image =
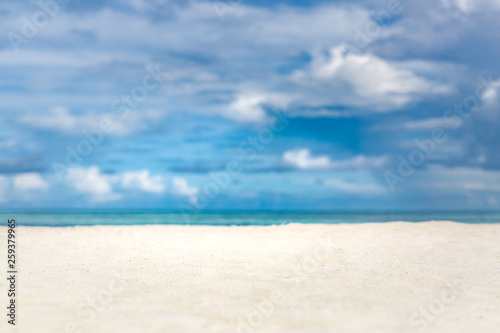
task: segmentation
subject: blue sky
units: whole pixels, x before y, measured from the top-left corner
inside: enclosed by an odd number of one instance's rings
[[[0,208],[81,208],[254,209],[366,210],[381,209],[497,209],[500,202],[499,106],[500,100],[500,22],[500,0],[384,1],[199,1],[141,0],[115,1],[43,0],[0,4]]]

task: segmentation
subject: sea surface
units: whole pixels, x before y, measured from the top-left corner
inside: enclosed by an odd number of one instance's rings
[[[5,220],[15,218],[18,225],[31,226],[68,226],[103,225],[132,225],[155,224],[229,225],[276,225],[290,223],[325,223],[329,224],[386,222],[397,221],[420,222],[435,220],[443,220],[474,224],[479,223],[500,223],[500,212],[305,212],[253,211],[249,212],[233,211],[215,211],[184,213],[172,211],[87,211],[46,211],[42,212],[1,212],[0,216]]]

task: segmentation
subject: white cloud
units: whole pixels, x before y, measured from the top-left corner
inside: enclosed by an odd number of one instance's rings
[[[288,101],[288,100],[285,96],[277,94],[251,93],[244,92],[237,95],[235,100],[228,106],[222,114],[227,118],[242,122],[261,122],[267,118],[266,113],[263,108],[263,105],[267,104],[281,109],[285,107]]]
[[[468,14],[473,12],[480,11],[496,10],[500,9],[500,0],[441,0],[441,2],[445,8],[455,8],[459,9],[462,13]]]
[[[159,45],[163,45],[163,60],[172,70],[171,87],[165,81],[161,89],[163,96],[155,95],[151,100],[173,109],[222,116],[238,121],[257,122],[265,119],[262,103],[274,103],[271,97],[246,92],[248,87],[257,87],[259,91],[279,93],[276,86],[283,87],[289,83],[288,76],[275,73],[276,66],[283,66],[283,61],[308,52],[320,46],[330,45],[353,38],[355,28],[371,19],[369,10],[358,5],[326,4],[307,8],[283,5],[280,9],[251,6],[243,2],[221,23],[213,3],[206,1],[189,1],[181,5],[176,2],[168,6],[168,15],[163,1],[128,0],[129,8],[108,6],[97,11],[70,12],[62,11],[41,30],[39,38],[43,38],[45,46],[53,43],[58,47],[42,49],[31,43],[20,47],[22,52],[15,56],[9,48],[0,52],[0,63],[26,69],[33,76],[43,79],[21,83],[44,92],[47,101],[61,100],[72,109],[81,105],[91,98],[93,102],[109,103],[115,97],[108,94],[116,88],[124,76],[134,77],[135,66],[149,61]],[[70,132],[96,122],[85,116],[77,116],[66,111],[51,113],[44,117],[35,114],[21,117],[20,121],[33,127]],[[11,93],[8,99],[20,109],[35,109],[41,100],[22,99],[22,107],[18,93]],[[63,92],[76,76],[81,77],[99,77],[99,81],[85,79],[78,82],[78,93]],[[116,135],[131,133],[130,122],[124,122],[125,130],[115,130]],[[14,31],[19,30],[18,17],[8,21]],[[157,18],[164,15],[169,17],[164,19],[151,19],[151,12]],[[13,84],[11,78],[4,82],[0,77],[0,83]],[[115,22],[128,22],[125,26]],[[234,94],[235,100],[227,100]],[[98,76],[95,72],[107,74]]]
[[[495,103],[499,101],[497,99],[498,95],[498,91],[500,88],[500,79],[494,81],[492,81],[487,88],[483,91],[482,92],[480,98],[487,103]]]
[[[143,171],[138,171],[124,172],[121,176],[122,180],[121,181],[123,186],[129,188],[138,188],[146,192],[160,194],[164,192],[166,188],[164,182],[163,177],[159,175],[155,176],[151,176],[149,170],[141,170]]]
[[[25,173],[21,174],[16,174],[13,178],[13,183],[14,189],[23,191],[44,190],[48,190],[49,186],[48,182],[41,177],[39,173]]]
[[[445,8],[455,7],[459,9],[461,11],[467,13],[472,11],[474,6],[474,1],[466,0],[441,0],[441,1]]]
[[[0,52],[0,62],[11,66],[28,67],[40,77],[47,72],[43,68],[65,66],[74,67],[74,71],[64,70],[36,82],[32,80],[26,84],[45,91],[44,98],[51,100],[67,100],[66,105],[80,105],[82,97],[104,99],[104,103],[109,103],[106,91],[112,91],[124,73],[110,64],[140,64],[151,60],[151,52],[161,45],[166,47],[164,60],[169,66],[170,82],[163,81],[161,89],[162,96],[156,95],[151,100],[170,109],[222,116],[241,122],[258,122],[265,119],[264,104],[276,105],[269,94],[286,95],[298,108],[311,106],[340,105],[350,107],[367,107],[376,111],[390,111],[418,99],[421,94],[440,92],[444,87],[432,83],[406,64],[391,62],[370,54],[358,55],[343,53],[341,43],[353,43],[357,28],[362,27],[371,20],[370,8],[363,8],[364,4],[326,4],[305,8],[293,6],[283,6],[278,9],[240,3],[221,23],[213,3],[205,1],[190,1],[182,5],[174,4],[168,6],[168,19],[151,19],[150,14],[165,15],[165,1],[129,0],[127,9],[108,6],[96,12],[86,13],[62,12],[40,32],[48,46],[52,42],[62,45],[60,41],[69,41],[70,49],[61,48],[44,50],[28,44],[17,57],[8,50]],[[34,127],[52,129],[63,128],[67,134],[89,122],[85,117],[63,114],[64,125],[53,115],[48,119],[30,115],[22,121]],[[98,81],[87,80],[77,83],[82,88],[78,94],[52,93],[64,89],[64,85],[74,80],[75,72],[86,74],[89,67],[110,71],[111,75]],[[277,73],[277,69],[286,67],[289,60],[311,53],[315,54],[312,67],[302,71],[303,77],[296,75],[299,85],[292,83],[288,75]],[[131,124],[135,122],[140,129],[156,120],[148,117],[117,123],[116,135],[125,135],[132,132]],[[372,41],[385,40],[397,33],[401,23],[385,26]],[[88,38],[90,47],[81,46],[74,37]],[[321,55],[317,50],[324,50],[334,45],[328,55]],[[295,67],[308,60],[293,60]],[[247,92],[249,87],[266,94]],[[20,98],[14,94],[9,99],[18,102]],[[125,27],[113,22],[128,22]],[[27,99],[22,105],[35,103]],[[120,45],[120,52],[116,51],[115,45]],[[234,94],[234,101],[228,98]]]
[[[73,132],[78,125],[84,127],[90,127],[89,120],[88,118],[81,117],[75,116],[70,114],[68,109],[63,107],[55,107],[46,114],[38,114],[26,115],[18,117],[17,120],[21,123],[37,128],[46,129],[53,129],[58,130],[69,133]]]
[[[433,117],[435,118],[430,118],[419,120],[408,121],[398,126],[400,128],[411,130],[429,130],[437,128],[446,128],[453,127],[455,124],[451,121],[441,117]]]
[[[328,84],[332,91],[341,91],[349,96],[345,99],[339,96],[343,103],[359,106],[369,105],[378,111],[387,111],[395,109],[418,99],[421,94],[444,93],[450,91],[448,87],[434,84],[410,70],[410,63],[407,67],[404,63],[389,62],[371,54],[355,54],[347,50],[343,44],[329,50],[328,54],[316,54],[309,70],[305,71],[296,71],[292,77],[297,82],[303,85],[318,84],[318,79],[323,85]]]
[[[100,202],[113,201],[122,198],[122,194],[114,193],[119,190],[138,190],[158,195],[165,192],[166,186],[164,178],[160,175],[151,175],[150,171],[146,169],[138,171],[127,171],[122,173],[106,175],[101,173],[100,169],[94,165],[88,168],[73,168],[69,169],[66,179],[68,185],[73,188],[78,192],[90,195],[90,201],[95,202]]]
[[[77,191],[91,196],[90,201],[95,202],[104,202],[118,200],[121,196],[113,192],[110,177],[103,175],[97,166],[93,166],[87,169],[83,168],[72,168],[68,170],[66,182]]]
[[[199,191],[196,187],[189,186],[188,182],[183,178],[178,177],[174,177],[172,183],[173,181],[174,193],[175,193],[179,195],[187,197],[191,203],[196,203],[198,199],[197,195]]]
[[[236,100],[230,104],[228,111],[224,113],[226,117],[236,120],[241,121],[260,121],[264,120],[266,116],[265,111],[261,108],[261,103],[265,101],[265,97],[263,95],[259,95],[247,96],[241,95],[236,98]]]
[[[325,169],[329,168],[331,164],[331,160],[326,156],[312,157],[309,149],[301,149],[297,150],[286,151],[283,155],[283,161],[288,164],[300,169]]]
[[[74,12],[62,11],[41,30],[40,34],[50,42],[75,38],[75,31],[92,35],[103,48],[97,48],[76,50],[77,45],[71,44],[73,52],[70,56],[66,50],[58,49],[37,58],[27,46],[19,55],[22,60],[15,63],[20,66],[25,62],[34,62],[55,65],[69,63],[74,66],[83,66],[96,65],[95,61],[88,63],[89,58],[102,63],[133,58],[142,61],[146,60],[152,47],[156,49],[158,45],[169,45],[175,50],[207,51],[207,46],[212,46],[210,51],[231,59],[236,54],[241,54],[242,46],[261,48],[262,52],[276,52],[262,47],[276,47],[286,52],[297,50],[298,46],[310,49],[322,41],[338,41],[350,38],[355,27],[367,22],[370,18],[370,11],[357,5],[348,6],[329,4],[307,9],[303,7],[285,6],[277,10],[260,6],[250,6],[242,2],[226,17],[223,25],[213,3],[208,1],[189,1],[182,5],[168,5],[169,15],[177,19],[151,20],[147,12],[165,15],[165,1],[128,0],[131,10],[107,7],[95,12]],[[19,22],[18,15],[12,15],[11,19],[6,20],[8,30],[19,31]],[[123,46],[133,45],[128,52],[103,51],[106,47],[114,44]],[[0,53],[0,63],[17,60],[7,52],[3,57]],[[118,26],[115,22],[127,22],[127,25]],[[76,52],[81,56],[75,57]]]
[[[47,191],[50,187],[49,182],[43,179],[39,173],[34,172],[30,173],[19,173],[6,176],[0,175],[0,202],[6,202],[15,200],[26,201],[32,200],[37,197],[33,194],[41,194],[37,191]]]
[[[164,112],[152,109],[138,112],[133,110],[123,113],[119,112],[115,113],[104,113],[98,114],[91,111],[84,114],[72,114],[66,107],[55,107],[47,113],[23,115],[17,118],[18,122],[34,128],[49,130],[53,130],[69,134],[81,135],[81,131],[87,130],[100,129],[100,124],[102,120],[110,121],[112,129],[110,133],[112,135],[124,136],[132,133],[144,131],[155,125],[158,120],[164,115]]]
[[[98,166],[92,166],[87,168],[83,167],[69,168],[65,180],[65,185],[78,193],[86,195],[90,203],[100,203],[114,201],[122,199],[130,191],[134,192],[139,191],[150,193],[156,195],[162,195],[167,189],[166,181],[164,177],[160,175],[152,175],[150,170],[128,171],[116,174],[103,174]],[[36,173],[23,173],[10,176],[4,176],[0,175],[0,202],[5,202],[15,200],[33,200],[36,198],[31,195],[34,191],[46,190],[50,189],[50,183],[42,178],[40,174]],[[189,185],[186,179],[179,177],[174,177],[172,180],[173,187],[171,193],[188,198],[190,202],[196,203],[198,199],[197,196],[199,192],[198,188]]]
[[[129,54],[125,56],[119,53],[96,50],[66,50],[62,51],[48,50],[25,49],[21,46],[22,51],[14,55],[10,49],[0,50],[0,63],[5,66],[47,66],[73,68],[84,68],[90,66],[97,66],[101,64],[116,61],[129,61],[132,59],[139,61],[142,59]]]
[[[481,92],[481,96],[479,96],[481,100],[481,104],[475,117],[480,117],[489,121],[497,123],[500,118],[500,115],[498,111],[500,104],[500,79],[492,80],[485,89]]]
[[[283,155],[283,161],[287,164],[299,169],[307,170],[310,169],[348,169],[355,168],[357,169],[382,166],[386,161],[386,156],[376,157],[368,157],[361,155],[349,159],[338,161],[333,161],[327,155],[313,157],[309,149],[296,149],[294,150],[286,151]]]

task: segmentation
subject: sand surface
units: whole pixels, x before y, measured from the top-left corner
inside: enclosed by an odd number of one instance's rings
[[[290,225],[259,227],[155,226],[111,226],[56,228],[18,227],[18,315],[16,327],[7,325],[7,304],[6,279],[0,279],[1,332],[141,332],[145,333],[162,332],[500,332],[500,225],[468,225],[449,222],[399,223],[343,225]],[[0,252],[6,253],[6,228],[0,228]],[[2,255],[1,267],[6,267],[6,256]]]

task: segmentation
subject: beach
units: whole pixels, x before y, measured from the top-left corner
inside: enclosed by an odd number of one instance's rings
[[[18,263],[16,325],[7,325],[7,279],[0,279],[2,318],[0,332],[145,332],[477,332],[500,332],[500,224],[465,224],[445,221],[418,223],[399,222],[331,225],[325,224],[291,224],[271,226],[223,226],[163,225],[51,227],[17,227]],[[0,230],[0,250],[5,253],[7,229],[3,226]]]

